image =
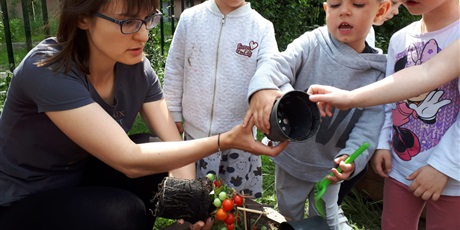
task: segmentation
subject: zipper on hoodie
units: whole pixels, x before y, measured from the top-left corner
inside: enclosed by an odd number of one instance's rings
[[[217,45],[216,54],[215,75],[214,73],[215,79],[214,77],[213,95],[211,109],[210,119],[210,123],[208,132],[208,136],[211,136],[212,134],[213,119],[214,111],[214,103],[216,98],[217,78],[217,73],[219,58],[219,50],[222,32],[226,17],[225,15],[222,15],[221,26],[219,33]]]

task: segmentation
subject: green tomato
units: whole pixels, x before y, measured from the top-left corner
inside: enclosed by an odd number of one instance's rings
[[[216,208],[222,207],[221,206],[222,202],[221,201],[219,198],[215,198],[213,203]]]
[[[214,181],[215,177],[215,175],[211,173],[207,174],[206,176],[210,181]]]
[[[222,201],[226,199],[227,197],[227,193],[224,191],[223,191],[219,193],[219,199]]]

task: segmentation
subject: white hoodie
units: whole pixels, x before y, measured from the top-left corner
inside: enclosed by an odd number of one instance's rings
[[[164,94],[168,104],[168,108],[176,121],[184,121],[184,130],[194,138],[199,138],[227,131],[241,123],[248,108],[248,102],[246,98],[249,83],[257,68],[278,51],[273,24],[251,8],[250,2],[226,15],[222,14],[213,0],[209,0],[186,10],[182,13],[170,48],[166,64],[164,84]]]

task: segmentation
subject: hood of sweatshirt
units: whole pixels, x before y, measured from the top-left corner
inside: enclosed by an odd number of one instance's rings
[[[348,45],[335,39],[332,35],[328,30],[326,26],[324,26],[312,31],[316,39],[324,52],[332,59],[336,60],[346,67],[354,69],[359,69],[366,70],[372,68],[380,71],[385,72],[386,68],[386,55],[371,53],[358,53]]]

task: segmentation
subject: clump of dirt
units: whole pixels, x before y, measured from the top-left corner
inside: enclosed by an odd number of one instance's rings
[[[213,189],[213,185],[211,181],[206,178],[198,179],[183,179],[171,177],[166,177],[159,186],[159,189],[153,200],[157,200],[155,214],[156,216],[170,219],[183,219],[191,223],[194,223],[198,221],[205,221],[215,209],[212,197],[210,194]]]

